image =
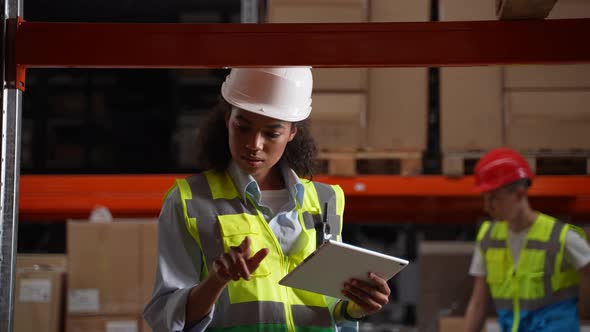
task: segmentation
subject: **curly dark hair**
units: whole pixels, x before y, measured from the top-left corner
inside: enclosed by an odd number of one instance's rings
[[[222,98],[220,98],[219,104],[211,111],[203,125],[201,127],[198,138],[197,165],[201,170],[213,169],[222,171],[226,169],[232,159],[228,139],[229,134],[225,122],[225,117],[233,107]],[[299,177],[312,177],[317,153],[317,148],[314,140],[310,132],[308,120],[292,123],[297,129],[297,133],[291,142],[287,143],[285,150],[281,158]]]

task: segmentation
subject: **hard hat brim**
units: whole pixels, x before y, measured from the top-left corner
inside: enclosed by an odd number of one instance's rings
[[[234,97],[228,90],[226,84],[224,83],[221,90],[222,97],[231,105],[247,111],[265,116],[271,118],[283,121],[292,122],[297,122],[302,121],[309,117],[312,108],[310,106],[305,109],[298,109],[292,108],[287,110],[269,105],[265,105],[249,103]]]

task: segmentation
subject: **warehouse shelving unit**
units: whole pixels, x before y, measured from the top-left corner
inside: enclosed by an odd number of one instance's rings
[[[0,330],[11,331],[14,293],[14,261],[18,214],[32,220],[85,216],[95,204],[108,205],[116,216],[156,216],[163,194],[176,176],[145,175],[83,176],[50,176],[32,175],[19,177],[21,97],[26,85],[26,68],[68,67],[79,68],[212,68],[244,66],[310,65],[316,67],[401,67],[424,66],[472,66],[506,64],[554,64],[590,62],[590,44],[584,42],[590,30],[590,19],[529,21],[325,24],[271,24],[249,25],[219,24],[143,24],[26,22],[22,20],[22,2],[18,0],[5,1],[3,21],[3,77],[4,81],[2,139],[0,278]],[[317,176],[316,180],[340,184],[347,195],[347,221],[408,221],[473,222],[480,214],[479,198],[471,189],[473,178],[373,176],[342,178]],[[590,218],[590,178],[586,176],[542,176],[537,178],[531,193],[533,203],[549,213],[570,215],[575,219]]]
[[[412,177],[370,175],[355,177],[315,176],[314,180],[341,185],[347,198],[345,221],[359,223],[363,222],[384,223],[410,222],[421,223],[473,223],[483,216],[481,200],[474,190],[472,177],[450,178],[442,176],[420,176]],[[64,220],[68,218],[86,218],[90,210],[96,205],[107,206],[116,217],[157,217],[164,194],[176,179],[187,175],[172,175],[30,175],[21,177],[20,207],[19,212],[23,220]],[[569,215],[573,221],[590,220],[590,176],[539,176],[530,192],[533,206],[538,206],[548,213],[556,215]]]
[[[18,21],[16,55],[23,87],[26,67],[172,68],[216,68],[224,66],[310,65],[320,67],[470,66],[523,63],[548,64],[590,62],[590,44],[578,43],[590,29],[590,19],[562,20],[442,22],[405,23],[313,24],[262,24],[258,25],[216,24],[123,24],[101,23],[51,23]],[[392,176],[365,176],[352,178],[328,177],[319,180],[342,185],[347,195],[347,221],[408,222],[474,222],[482,214],[479,200],[471,189],[472,178],[466,177],[459,180],[440,176],[407,178]],[[164,192],[172,182],[172,177],[152,176],[75,176],[23,176],[21,215],[30,220],[51,219],[85,215],[96,203],[109,206],[117,216],[156,216]],[[538,177],[532,192],[533,202],[549,213],[572,216],[573,220],[588,219],[588,192],[583,190],[588,182],[587,176],[571,177]],[[61,193],[54,183],[68,189]],[[378,49],[380,52],[362,52],[367,49]],[[234,52],[235,48],[248,51],[240,53]],[[207,52],[201,51],[207,44]]]

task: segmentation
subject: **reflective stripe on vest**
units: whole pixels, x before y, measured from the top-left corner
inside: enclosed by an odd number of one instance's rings
[[[216,305],[215,311],[223,314],[214,315],[209,330],[238,331],[296,331],[333,331],[334,322],[323,295],[316,294],[279,285],[278,281],[307,257],[316,247],[315,221],[321,220],[321,208],[324,202],[329,201],[328,219],[332,233],[339,237],[342,229],[342,214],[344,206],[344,196],[340,187],[316,183],[302,179],[305,190],[303,206],[298,210],[302,231],[297,243],[299,250],[289,256],[284,255],[276,238],[263,216],[250,201],[244,202],[227,172],[208,171],[183,180],[178,180],[177,185],[180,190],[187,229],[202,250],[205,264],[203,277],[207,275],[207,267],[211,268],[214,260],[233,246],[239,245],[247,235],[251,238],[251,250],[252,254],[263,248],[270,250],[268,255],[253,274],[251,280],[231,281],[223,291]]]
[[[507,240],[508,234],[508,226],[506,222],[485,222],[480,229],[477,241],[486,265],[486,279],[497,310],[512,310],[514,315],[514,322],[513,331],[518,328],[519,310],[533,311],[548,305],[576,297],[578,293],[579,274],[574,268],[564,262],[565,240],[566,235],[571,226],[562,223],[546,215],[540,214],[528,232],[525,242],[521,251],[517,268],[515,269]]]

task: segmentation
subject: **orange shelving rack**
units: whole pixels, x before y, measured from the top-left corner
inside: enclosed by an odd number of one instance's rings
[[[454,179],[443,176],[423,176],[409,177],[368,175],[356,177],[315,176],[313,180],[340,185],[346,194],[345,221],[352,222],[394,223],[399,222],[440,223],[474,223],[482,215],[481,200],[473,188],[473,178],[469,176]],[[64,220],[68,218],[85,218],[95,205],[107,206],[116,217],[157,217],[165,193],[176,179],[187,175],[173,175],[30,175],[21,177],[20,210],[21,218],[25,220]],[[567,215],[574,220],[590,220],[590,176],[541,176],[536,178],[530,192],[533,205],[555,215]]]
[[[16,31],[16,64],[21,89],[25,87],[25,71],[27,67],[160,68],[206,68],[244,66],[309,65],[316,67],[405,67],[428,66],[470,66],[512,64],[555,64],[590,62],[590,43],[583,42],[590,31],[590,19],[502,21],[316,24],[147,24],[27,22],[19,18]],[[346,221],[351,222],[474,222],[482,215],[480,199],[470,190],[471,177],[452,179],[441,176],[407,178],[396,176],[363,176],[354,178],[316,177],[323,181],[342,185],[347,195]],[[173,182],[173,176],[146,175],[86,176],[29,176],[21,177],[20,214],[23,220],[51,220],[86,216],[94,204],[103,204],[112,209],[115,216],[156,216],[164,192]],[[571,216],[575,220],[589,219],[590,180],[587,176],[567,177],[543,177],[538,178],[531,192],[533,203],[549,213]]]

